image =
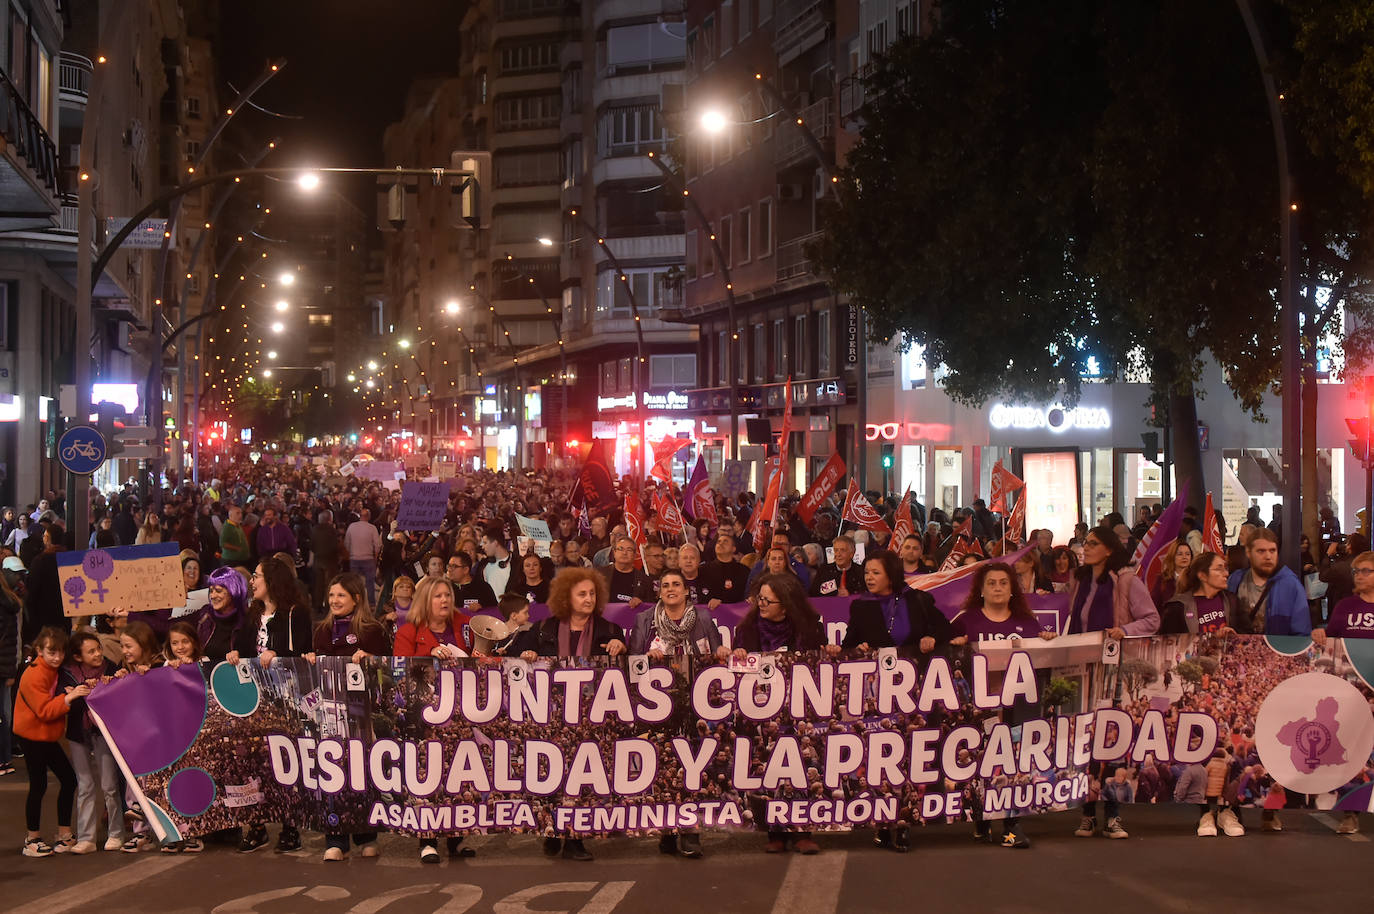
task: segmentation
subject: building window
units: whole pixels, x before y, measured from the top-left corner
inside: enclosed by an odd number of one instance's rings
[[[773,374],[775,379],[781,379],[785,377],[788,369],[787,362],[788,351],[785,338],[785,321],[780,318],[772,321],[772,352],[774,356],[774,367]]]
[[[555,149],[542,150],[515,150],[498,152],[494,160],[495,183],[497,187],[513,187],[552,184],[558,183],[562,170],[559,151]]]
[[[711,276],[715,271],[715,243],[711,239],[710,235],[703,233],[700,237],[700,276]]]
[[[806,378],[809,374],[809,361],[807,357],[806,327],[807,319],[806,314],[794,315],[793,322],[792,372],[797,376]]]
[[[610,269],[598,273],[596,310],[601,317],[622,318],[632,317],[633,312],[630,303],[630,292],[634,297],[634,302],[641,316],[646,319],[656,316],[658,309],[662,308],[667,298],[667,270],[654,268],[634,268],[623,271],[627,279],[622,281],[618,272]]]
[[[696,230],[686,231],[684,239],[686,258],[686,281],[691,282],[696,280],[698,276],[698,268],[700,257],[700,251],[698,245],[698,234]]]
[[[913,20],[914,2],[899,3],[896,10],[895,25],[896,38],[900,38],[913,34]]]
[[[725,267],[733,266],[732,227],[732,218],[728,215],[721,218],[718,233],[718,239],[723,258]]]
[[[737,223],[735,257],[734,262],[742,264],[748,263],[751,258],[752,226],[752,212],[748,207],[739,211],[737,215]]]
[[[716,370],[715,375],[716,383],[723,386],[730,383],[728,375],[728,355],[729,333],[721,331],[717,336]]]
[[[201,149],[201,142],[193,140],[188,140],[185,144],[185,154],[187,159],[193,161],[199,156]]]
[[[574,186],[580,183],[583,169],[583,149],[581,136],[573,139],[565,145],[564,180],[569,186]]]
[[[188,119],[193,119],[197,120],[201,119],[201,101],[200,97],[190,96],[186,98],[186,115]]]
[[[764,381],[766,372],[767,350],[767,339],[765,333],[765,326],[761,324],[754,324],[752,337],[753,345],[753,377],[756,384]]]
[[[315,327],[331,327],[333,315],[328,313],[310,313],[307,318],[308,325]]]
[[[544,71],[556,68],[558,64],[560,44],[555,41],[538,41],[534,42],[505,46],[500,49],[500,66],[503,74]]]
[[[580,66],[567,69],[563,74],[562,87],[564,102],[564,111],[568,114],[576,114],[581,112],[582,108],[581,79],[582,72]]]
[[[753,25],[752,20],[752,0],[737,0],[738,12],[738,32],[741,39],[742,39],[751,33]]]
[[[641,104],[608,108],[598,118],[598,142],[600,155],[604,157],[641,155],[651,151],[661,151],[664,147],[666,135],[656,104]]]
[[[832,331],[832,312],[828,310],[816,312],[817,320],[817,375],[823,378],[832,374],[832,348],[833,344]]]
[[[619,360],[619,390],[625,391],[629,391],[633,390],[635,385],[634,372],[634,360],[628,356]]]
[[[903,389],[921,389],[926,387],[928,367],[925,357],[924,346],[911,342],[905,352],[901,353],[902,377]]]
[[[755,248],[758,257],[762,258],[770,254],[773,246],[773,212],[774,206],[772,198],[765,198],[758,203],[757,242]]]
[[[496,130],[503,131],[542,129],[558,126],[561,107],[561,96],[558,92],[541,94],[499,98],[496,103]]]
[[[683,388],[695,386],[697,375],[697,356],[690,354],[653,355],[649,357],[650,376],[649,381],[650,386]]]

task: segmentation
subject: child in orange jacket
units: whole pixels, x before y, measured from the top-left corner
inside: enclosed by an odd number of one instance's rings
[[[29,785],[26,803],[27,836],[22,851],[26,857],[44,857],[70,851],[76,842],[71,825],[77,782],[73,768],[60,743],[65,731],[67,715],[72,702],[90,694],[90,686],[83,683],[58,694],[58,672],[66,657],[68,635],[58,628],[44,627],[35,639],[36,658],[21,676],[14,716],[14,732],[24,748]],[[53,846],[43,842],[39,833],[43,800],[46,790],[49,769],[58,778],[60,789],[58,800],[58,832]]]

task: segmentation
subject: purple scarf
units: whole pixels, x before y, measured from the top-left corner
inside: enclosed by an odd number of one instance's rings
[[[581,632],[575,654],[571,650],[571,639],[572,631],[568,620],[559,621],[558,640],[558,649],[560,658],[574,656],[591,657],[592,631],[594,620],[589,619],[587,625]]]
[[[909,613],[905,602],[897,592],[878,598],[880,610],[886,627],[892,639],[893,645],[900,646],[907,641],[911,633]]]
[[[760,616],[757,618],[760,648],[761,652],[773,652],[788,646],[793,634],[793,627],[787,618],[775,622]]]
[[[1114,591],[1114,580],[1108,575],[1105,580],[1099,583],[1091,579],[1080,582],[1072,609],[1069,632],[1072,634],[1106,630],[1113,627],[1115,622]],[[1089,590],[1092,590],[1091,603],[1084,612],[1089,596]]]

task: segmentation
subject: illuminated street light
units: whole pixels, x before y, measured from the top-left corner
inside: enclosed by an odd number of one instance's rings
[[[540,245],[547,247],[552,247],[555,243],[553,239],[549,237],[539,237],[537,240]]]
[[[278,358],[278,353],[274,350],[270,350],[267,352],[267,356],[270,360],[274,360]]]
[[[376,385],[373,380],[369,379],[366,383],[366,387],[369,389],[374,389]]]
[[[405,338],[401,338],[398,342],[399,347],[403,349],[408,349],[411,344],[409,340]]]
[[[274,306],[277,312],[284,312],[288,310],[290,306],[288,301],[283,299],[276,302]]]
[[[314,191],[320,186],[321,180],[318,174],[312,172],[308,172],[298,177],[298,183],[301,189],[307,191]]]
[[[369,371],[376,371],[378,368],[378,363],[374,360],[369,360],[367,363],[367,367]]]
[[[272,378],[272,372],[269,368],[262,371],[262,376],[265,378]]]
[[[729,125],[729,121],[724,112],[718,109],[708,109],[700,116],[700,126],[707,132],[713,134],[719,134],[725,131]]]
[[[356,375],[350,372],[346,377],[347,381],[351,383],[356,381]]]
[[[451,315],[456,315],[460,309],[460,303],[456,300],[451,300],[446,303],[445,308],[446,312]]]
[[[285,326],[282,322],[278,321],[272,324],[271,327],[272,332],[277,333],[281,333],[285,330]]]
[[[295,280],[295,275],[290,272],[283,272],[278,279],[280,283],[285,286],[290,286],[294,284]]]

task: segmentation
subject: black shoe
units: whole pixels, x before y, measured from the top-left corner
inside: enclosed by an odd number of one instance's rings
[[[245,832],[237,848],[240,853],[250,853],[259,849],[268,843],[268,835],[265,826],[252,826]]]
[[[892,847],[892,839],[891,830],[885,826],[877,830],[874,839],[874,847],[889,849]]]
[[[910,830],[908,825],[904,824],[899,824],[893,829],[892,840],[892,849],[899,853],[907,853],[910,849]]]
[[[680,835],[678,842],[678,852],[681,857],[692,859],[701,858],[703,854],[698,834],[692,833]]]
[[[561,853],[562,859],[586,862],[594,859],[592,854],[586,850],[582,839],[569,839],[564,842]]]
[[[676,855],[678,850],[678,841],[677,836],[670,834],[663,834],[659,840],[659,853],[669,855]]]
[[[1022,849],[1026,849],[1030,847],[1030,843],[1028,839],[1019,831],[1009,831],[1003,836],[1002,845],[1004,847]]]
[[[284,825],[279,834],[279,838],[275,850],[278,853],[292,852],[301,849],[302,845],[299,831],[295,827]]]
[[[446,839],[447,851],[450,858],[459,858],[466,859],[475,857],[477,852],[472,848],[462,846],[464,839],[462,836],[451,836]]]
[[[546,856],[553,857],[558,855],[562,848],[562,838],[550,836],[543,839],[543,852]]]
[[[975,827],[974,840],[977,843],[990,845],[995,843],[992,833],[991,825],[984,823]]]

